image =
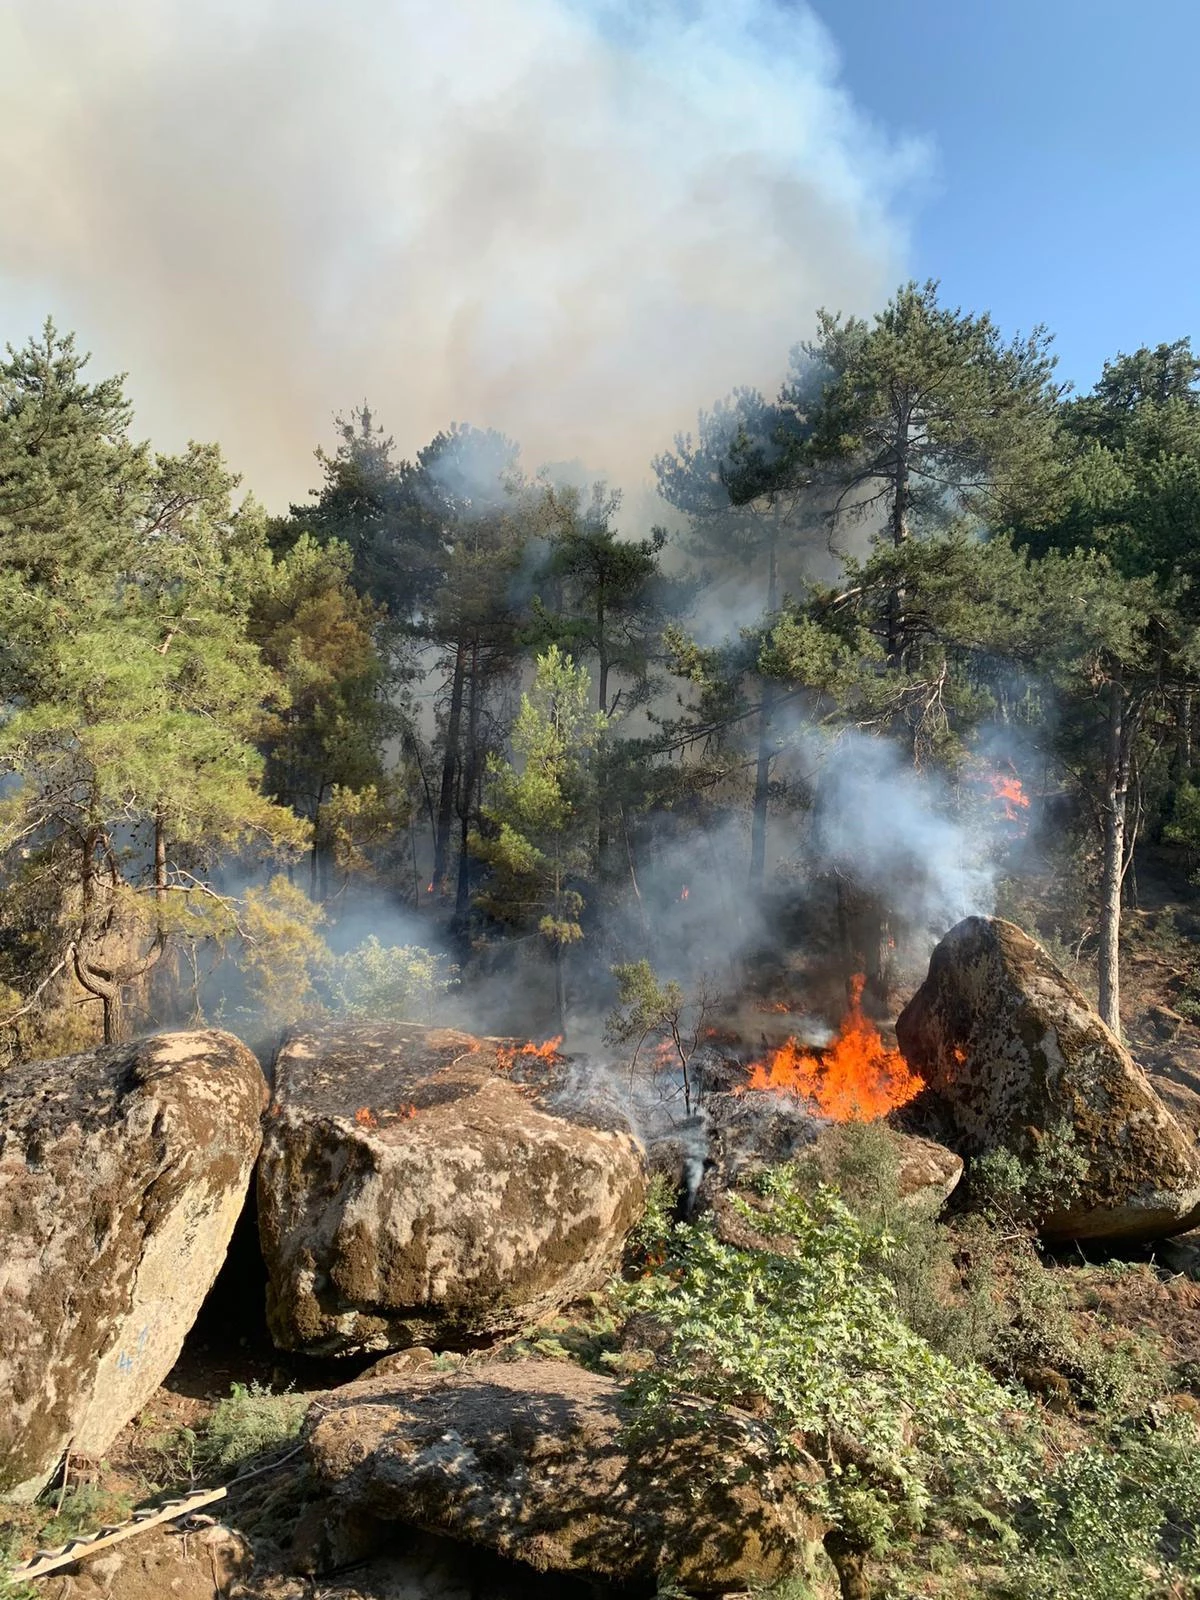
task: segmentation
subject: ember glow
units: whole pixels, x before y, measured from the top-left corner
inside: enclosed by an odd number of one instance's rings
[[[683,885],[679,897],[680,901],[686,901],[689,897],[689,888],[687,885]]]
[[[411,1120],[417,1116],[417,1107],[409,1102],[394,1108],[385,1108],[377,1112],[368,1107],[360,1107],[354,1114],[355,1123],[362,1127],[371,1128],[379,1127],[381,1122]]]
[[[519,1046],[500,1048],[497,1053],[497,1064],[502,1071],[510,1071],[518,1060],[538,1059],[544,1061],[550,1061],[555,1059],[563,1042],[563,1036],[559,1035],[539,1045],[531,1041]]]
[[[809,1100],[817,1112],[839,1122],[876,1120],[912,1100],[924,1087],[924,1081],[911,1071],[900,1052],[886,1048],[876,1027],[864,1015],[860,1004],[865,978],[860,975],[853,980],[849,1009],[832,1044],[818,1055],[803,1049],[793,1037],[762,1061],[752,1064],[748,1089],[787,1092]]]

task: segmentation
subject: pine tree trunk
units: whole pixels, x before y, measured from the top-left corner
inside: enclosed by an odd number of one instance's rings
[[[761,888],[764,876],[768,818],[769,785],[772,750],[771,745],[773,708],[777,697],[777,687],[771,679],[763,683],[759,728],[759,735],[752,822],[749,886],[752,891]],[[777,539],[772,534],[768,547],[767,617],[773,619],[778,603]]]
[[[897,444],[897,461],[894,478],[892,511],[890,521],[893,546],[898,549],[908,540],[909,485],[907,455],[907,423]],[[889,667],[898,672],[903,665],[903,624],[904,590],[896,587],[889,595],[887,625],[887,656]]]
[[[1191,782],[1193,761],[1192,744],[1193,692],[1189,689],[1181,692],[1175,704],[1176,730],[1175,746],[1171,766],[1171,778],[1172,790],[1176,791],[1183,785]]]
[[[154,884],[156,901],[161,905],[165,898],[167,887],[167,864],[165,830],[165,821],[161,806],[156,808],[154,818]]]
[[[479,649],[477,640],[472,647],[469,681],[467,742],[460,801],[460,846],[455,911],[455,918],[460,921],[465,919],[469,904],[470,886],[470,859],[467,846],[478,765],[479,718],[480,714]]]
[[[435,839],[433,881],[437,889],[441,889],[447,863],[450,831],[454,811],[455,783],[458,772],[460,736],[467,654],[467,642],[461,639],[456,648],[447,725]]]
[[[596,612],[598,664],[598,710],[605,717],[608,713],[608,688],[610,668],[606,636],[606,616],[602,586],[598,589]],[[602,882],[610,877],[611,833],[608,815],[602,799],[597,810],[596,859],[597,878]]]
[[[561,940],[556,940],[554,947],[554,973],[557,1032],[561,1038],[566,1036],[566,1004],[564,958],[564,947]]]
[[[606,616],[602,588],[598,590],[596,615],[597,629],[598,677],[598,708],[601,714],[608,715],[608,686],[610,667],[606,636]]]
[[[1182,694],[1180,702],[1177,754],[1181,782],[1191,782],[1193,767],[1192,723],[1194,697],[1190,688]]]
[[[1109,685],[1109,706],[1105,774],[1102,871],[1098,968],[1099,1007],[1101,1017],[1119,1038],[1121,1034],[1119,948],[1122,890],[1126,848],[1126,826],[1131,739],[1123,686],[1118,676]]]
[[[764,876],[768,821],[769,785],[772,752],[771,743],[771,723],[777,691],[775,685],[769,681],[764,683],[759,724],[759,735],[752,823],[749,886],[753,891],[761,888]]]

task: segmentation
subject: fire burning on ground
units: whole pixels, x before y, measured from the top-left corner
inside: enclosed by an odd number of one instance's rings
[[[530,1041],[520,1046],[502,1047],[497,1051],[497,1065],[501,1071],[510,1071],[519,1060],[526,1061],[533,1059],[548,1062],[557,1058],[564,1036],[559,1035],[539,1045]]]
[[[874,1024],[862,1013],[861,1000],[865,977],[854,978],[849,1007],[834,1041],[818,1055],[802,1047],[792,1038],[762,1061],[751,1064],[751,1076],[746,1089],[786,1092],[808,1099],[818,1113],[839,1122],[876,1120],[912,1100],[924,1087],[924,1081],[911,1071],[900,1052],[887,1048]]]

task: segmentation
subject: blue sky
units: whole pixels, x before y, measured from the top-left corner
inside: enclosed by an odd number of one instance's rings
[[[1086,389],[1115,352],[1190,334],[1200,344],[1200,128],[1193,82],[1200,53],[1200,4],[1192,0],[956,0],[811,0],[840,50],[842,85],[889,136],[922,135],[932,143],[932,177],[907,202],[913,277],[940,277],[948,301],[988,310],[1009,333],[1044,321],[1054,333],[1060,373]]]

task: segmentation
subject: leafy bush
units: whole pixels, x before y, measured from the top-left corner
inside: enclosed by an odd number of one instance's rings
[[[332,989],[333,1008],[348,1016],[375,1019],[434,1021],[437,999],[453,985],[457,971],[445,957],[418,946],[385,946],[374,935],[336,961]]]
[[[219,1467],[233,1466],[252,1456],[280,1447],[298,1434],[307,1406],[303,1397],[290,1393],[277,1394],[253,1381],[248,1387],[238,1383],[231,1385],[231,1394],[219,1403],[203,1429],[205,1455],[212,1464]]]
[[[1055,1373],[1074,1398],[1105,1415],[1139,1411],[1166,1388],[1168,1369],[1157,1349],[1135,1335],[1108,1344],[1072,1314],[1070,1274],[1047,1263],[1025,1220],[1042,1204],[1050,1182],[1070,1184],[1061,1174],[1076,1172],[1078,1152],[1069,1133],[1049,1137],[1038,1161],[1025,1163],[1003,1153],[983,1162],[988,1199],[987,1214],[957,1218],[951,1226],[899,1198],[899,1139],[885,1124],[846,1124],[823,1137],[818,1150],[795,1163],[796,1180],[805,1192],[814,1195],[822,1182],[832,1184],[863,1227],[862,1267],[891,1284],[896,1309],[910,1327],[950,1360],[979,1362],[1004,1381],[1038,1382]]]
[[[1063,1121],[1046,1129],[1033,1153],[1024,1158],[1002,1149],[973,1159],[968,1176],[972,1200],[990,1219],[1007,1228],[1034,1228],[1051,1210],[1060,1210],[1078,1196],[1088,1171],[1088,1154],[1076,1141],[1073,1124]]]
[[[825,1466],[828,1488],[821,1507],[859,1548],[869,1548],[922,1517],[935,1495],[952,1494],[959,1481],[986,1477],[1000,1502],[1016,1493],[1029,1469],[1022,1405],[975,1365],[951,1363],[911,1330],[898,1313],[894,1288],[867,1267],[866,1256],[887,1250],[887,1241],[864,1228],[832,1190],[822,1187],[811,1198],[801,1194],[794,1172],[779,1168],[764,1178],[765,1213],[735,1199],[757,1231],[779,1240],[779,1249],[742,1250],[723,1243],[707,1222],[665,1228],[651,1247],[657,1267],[625,1289],[626,1303],[664,1328],[668,1340],[655,1365],[632,1378],[629,1390],[642,1426],[668,1426],[685,1401],[748,1408],[768,1427],[780,1459],[805,1449]]]
[[[889,1282],[895,1295],[897,1310],[910,1327],[944,1353],[959,1359],[974,1359],[980,1351],[968,1335],[961,1309],[960,1281],[951,1231],[938,1222],[934,1206],[903,1200],[900,1183],[902,1141],[883,1121],[868,1123],[851,1122],[826,1131],[814,1150],[801,1156],[795,1164],[796,1180],[804,1193],[815,1196],[823,1183],[833,1188],[863,1227],[863,1266]]]
[[[1025,1600],[1059,1600],[1068,1595],[1086,1595],[1092,1600],[1176,1600],[1200,1594],[1200,1434],[1189,1419],[1177,1416],[1157,1430],[1141,1428],[1069,1454],[1051,1475],[1035,1483],[1017,1516],[1024,1546],[997,1593]]]

